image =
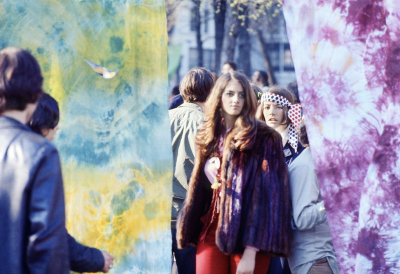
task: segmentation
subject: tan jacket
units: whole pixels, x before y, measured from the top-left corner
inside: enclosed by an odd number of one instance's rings
[[[173,192],[172,213],[171,224],[172,228],[176,228],[176,219],[181,208],[186,195],[191,174],[194,167],[195,150],[195,146],[194,142],[198,127],[203,122],[205,117],[201,106],[195,103],[186,103],[186,102],[178,107],[169,111],[171,134],[173,157]]]

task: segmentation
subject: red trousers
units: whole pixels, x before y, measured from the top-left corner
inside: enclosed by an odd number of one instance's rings
[[[200,240],[197,245],[196,262],[196,274],[236,274],[237,267],[242,256],[242,254],[230,255],[226,255],[219,250],[215,243],[215,238],[216,226],[212,226],[208,232],[206,237],[204,241]],[[266,274],[268,270],[271,256],[269,254],[261,253],[257,253],[254,274]]]

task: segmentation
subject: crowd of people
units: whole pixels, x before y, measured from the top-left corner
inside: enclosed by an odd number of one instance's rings
[[[178,272],[206,274],[249,273],[271,274],[286,273],[339,273],[331,236],[304,125],[302,112],[295,82],[286,88],[268,85],[268,75],[260,70],[252,76],[252,83],[244,74],[237,72],[235,63],[229,62],[224,64],[220,77],[203,68],[195,68],[189,71],[175,91],[180,93],[171,98],[169,114],[173,157],[173,189],[171,222],[172,248]],[[108,272],[113,266],[113,257],[107,252],[82,245],[69,235],[65,227],[65,212],[63,183],[58,152],[52,142],[58,127],[60,116],[57,102],[42,90],[43,79],[38,63],[29,52],[15,47],[9,47],[0,51],[0,232],[0,263],[5,273],[67,273],[71,270],[78,272]]]
[[[251,82],[244,74],[237,72],[235,63],[227,62],[223,67],[219,78],[204,68],[195,68],[189,71],[176,89],[179,93],[170,98],[169,110],[174,170],[173,182],[172,233],[173,242],[172,249],[176,265],[172,273],[187,274],[241,273],[279,274],[283,273],[306,274],[339,273],[328,222],[308,142],[301,105],[295,81],[286,88],[268,85],[268,74],[260,70],[254,73]]]

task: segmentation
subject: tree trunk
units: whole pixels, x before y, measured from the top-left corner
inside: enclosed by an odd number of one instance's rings
[[[201,13],[200,15],[201,0],[193,0],[193,1],[195,5],[195,23],[196,39],[197,43],[198,61],[198,67],[203,67],[203,49],[201,35]]]
[[[225,25],[226,11],[226,7],[227,1],[225,0],[214,0],[213,3],[214,10],[215,32],[215,66],[214,71],[218,72],[221,66],[221,56],[223,47],[224,33]]]
[[[232,62],[234,61],[234,57],[236,44],[236,40],[238,36],[240,27],[240,21],[238,17],[238,5],[240,4],[237,4],[233,7],[229,6],[232,1],[233,0],[229,0],[227,3],[227,10],[228,18],[227,23],[225,28],[224,41],[224,50],[223,54],[224,54],[223,58],[224,62],[228,61]]]
[[[263,54],[264,60],[267,70],[268,78],[270,86],[276,84],[276,80],[272,66],[268,50],[267,44],[263,36],[262,30],[258,29],[257,32],[257,37],[261,45],[262,52]]]
[[[249,20],[247,15],[247,9],[246,8],[245,14],[246,18],[244,22],[244,25],[240,27],[239,40],[239,53],[238,68],[244,72],[244,74],[250,77],[251,75],[251,44],[250,35],[248,30],[249,24]]]

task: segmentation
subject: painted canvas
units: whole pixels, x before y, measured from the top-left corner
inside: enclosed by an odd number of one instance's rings
[[[341,273],[400,273],[400,99],[400,6],[397,0],[284,0],[284,13],[299,86],[299,91],[304,109],[311,150],[315,163]]]
[[[114,267],[110,273],[169,273],[171,269],[171,242],[170,221],[172,169],[172,158],[167,110],[167,45],[165,11],[163,0],[156,0],[0,0],[0,46],[18,46],[28,50],[39,60],[45,80],[44,89],[59,101],[61,109],[60,130],[55,142],[60,152],[66,193],[67,221],[69,233],[81,242],[107,251],[115,257]]]

